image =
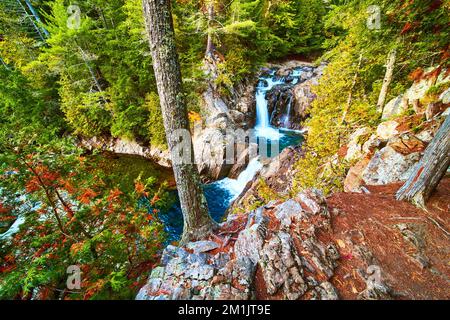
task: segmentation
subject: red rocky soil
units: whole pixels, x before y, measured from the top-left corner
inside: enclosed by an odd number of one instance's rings
[[[442,181],[427,204],[428,211],[421,210],[407,202],[396,201],[393,196],[401,184],[368,187],[370,194],[352,193],[336,193],[326,200],[332,216],[332,232],[321,235],[325,239],[334,241],[338,246],[341,257],[331,282],[339,291],[340,299],[354,299],[367,286],[360,274],[365,272],[369,263],[379,266],[381,278],[392,290],[391,297],[401,299],[450,299],[449,283],[450,279],[449,241],[450,219],[450,177]]]
[[[230,215],[217,232],[206,240],[188,244],[186,248],[169,246],[164,251],[160,267],[153,269],[147,284],[138,294],[137,299],[331,299],[450,299],[449,282],[450,278],[449,247],[450,178],[445,178],[429,201],[427,211],[421,210],[406,202],[395,201],[394,194],[401,184],[394,184],[368,188],[367,193],[336,193],[325,199],[318,190],[307,190],[286,201],[274,201],[248,214]]]

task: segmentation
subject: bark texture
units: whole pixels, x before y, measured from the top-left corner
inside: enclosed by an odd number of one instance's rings
[[[362,52],[359,57],[358,62],[357,68],[353,79],[349,94],[346,105],[344,109],[343,115],[341,120],[341,124],[344,123],[345,123],[345,119],[350,109],[353,99],[353,91],[356,84],[358,78],[358,74],[360,70],[362,62],[363,57]]]
[[[450,164],[450,116],[447,116],[444,122],[439,129],[435,136],[426,149],[424,155],[415,168],[413,172],[406,182],[396,193],[397,200],[407,200],[420,207],[425,208],[425,203],[428,199],[446,173]]]
[[[212,25],[215,18],[214,3],[215,2],[211,0],[208,6],[208,26],[207,35],[208,33],[207,41],[207,45],[206,49],[205,56],[213,58],[214,45],[213,42],[213,34]]]
[[[389,54],[386,65],[386,71],[382,86],[378,100],[377,105],[377,110],[381,113],[383,113],[384,105],[385,105],[386,97],[388,92],[389,86],[392,80],[394,67],[396,59],[396,51],[394,48]]]
[[[178,156],[174,154],[179,140],[178,135],[170,134],[180,130],[189,130],[189,126],[185,96],[182,90],[182,82],[180,66],[176,48],[174,31],[170,5],[170,0],[143,0],[143,9],[153,62],[154,69],[163,117],[167,141],[173,159]],[[191,161],[173,161],[173,169],[184,219],[184,228],[181,243],[185,243],[203,238],[213,229],[214,223],[209,215],[206,200],[203,193],[197,168],[191,157]],[[193,150],[191,140],[189,149]]]

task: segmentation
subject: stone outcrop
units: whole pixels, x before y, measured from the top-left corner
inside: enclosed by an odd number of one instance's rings
[[[293,181],[292,177],[296,174],[297,168],[294,166],[303,154],[301,146],[285,148],[277,157],[263,161],[262,160],[263,166],[261,169],[256,175],[253,180],[249,182],[239,197],[234,200],[228,211],[232,212],[247,205],[261,200],[258,191],[260,180],[264,180],[266,185],[280,196],[286,196],[292,187]]]
[[[406,98],[402,95],[398,95],[400,96],[395,97],[384,106],[382,117],[383,120],[400,115],[402,113],[407,110],[408,106],[408,102]]]
[[[430,200],[429,210],[425,212],[409,203],[396,201],[393,196],[400,184],[367,187],[367,193],[336,193],[325,199],[319,190],[308,189],[285,201],[272,201],[247,214],[231,215],[220,226],[216,233],[203,241],[190,243],[185,247],[168,246],[164,251],[159,265],[153,269],[146,283],[135,298],[148,300],[183,299],[201,300],[206,299],[293,299],[323,299],[439,299],[448,298],[448,253],[446,249],[448,242],[448,193],[450,189],[450,179],[444,179]]]
[[[268,107],[270,118],[270,122],[273,126],[299,130],[301,127],[301,122],[306,119],[309,114],[309,108],[316,97],[312,90],[312,86],[317,85],[319,77],[322,75],[324,65],[316,67],[303,63],[296,64],[290,64],[279,68],[274,75],[277,77],[283,77],[286,83],[275,86],[272,91],[267,93]],[[300,75],[298,81],[294,81],[294,78],[290,76],[294,70],[300,71]]]
[[[447,89],[433,99],[428,101],[426,108],[418,108],[422,102],[427,101],[428,92],[433,85],[441,85],[450,84],[450,78],[445,70],[432,77],[426,77],[416,82],[403,94],[393,99],[385,106],[382,118],[387,121],[382,121],[374,131],[366,127],[357,129],[349,138],[348,142],[341,150],[340,156],[348,163],[352,164],[344,181],[344,190],[348,192],[363,192],[366,185],[382,185],[406,180],[416,164],[420,159],[427,145],[432,139],[441,122],[449,109],[445,102]],[[400,116],[406,109],[411,107],[415,108],[416,114],[408,116]]]
[[[119,154],[124,154],[141,156],[158,164],[165,167],[171,167],[171,159],[170,152],[154,146],[145,146],[135,141],[127,141],[119,138],[107,137],[95,137],[91,138],[81,138],[78,143],[82,147],[89,150],[94,150],[94,149],[111,152]]]
[[[218,75],[216,64],[208,60],[204,60],[204,70],[209,79],[206,90],[202,93],[202,99],[203,123],[197,124],[194,130],[193,141],[195,159],[204,181],[217,180],[228,176],[233,167],[233,163],[237,163],[241,154],[235,154],[233,161],[227,161],[226,156],[226,148],[233,144],[233,148],[237,149],[234,132],[239,129],[246,130],[253,127],[255,116],[255,87],[256,79],[250,78],[234,87],[227,88],[229,92],[228,96],[221,95],[214,81]],[[239,174],[241,170],[240,168],[234,168],[234,175]]]
[[[421,158],[426,147],[433,137],[443,118],[441,114],[428,121],[420,123],[420,131],[415,132],[414,122],[415,116],[399,118],[381,123],[373,134],[368,128],[361,128],[355,131],[350,137],[349,142],[344,149],[345,153],[343,156],[345,160],[352,164],[344,181],[344,190],[348,192],[363,192],[363,186],[372,185],[382,185],[406,180],[416,164]]]
[[[363,181],[368,185],[382,185],[400,181],[405,181],[413,170],[414,166],[420,159],[421,155],[419,152],[415,152],[405,155],[398,152],[389,146],[387,146],[376,152],[367,165],[362,174]]]
[[[338,299],[338,293],[329,281],[333,275],[339,255],[337,248],[332,242],[319,240],[317,233],[330,227],[330,219],[325,200],[318,190],[309,190],[286,202],[261,207],[246,216],[229,216],[227,221],[221,225],[221,229],[209,242],[189,243],[185,248],[169,246],[165,249],[161,259],[161,265],[153,270],[147,283],[139,292],[136,299],[252,299],[257,298],[257,290],[264,288],[264,296],[275,298],[280,297],[286,299]],[[202,247],[201,251],[192,249]],[[217,244],[212,246],[212,240]]]

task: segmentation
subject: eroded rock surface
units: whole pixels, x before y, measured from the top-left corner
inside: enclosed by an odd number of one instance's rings
[[[338,299],[338,293],[329,281],[333,274],[339,254],[334,244],[329,241],[320,241],[315,234],[330,227],[330,219],[324,198],[318,190],[309,190],[288,201],[271,206],[258,208],[247,216],[231,216],[222,225],[218,234],[209,240],[187,244],[186,248],[168,246],[163,253],[160,266],[153,270],[147,283],[139,292],[137,299],[251,299],[256,297],[256,270],[259,269],[264,280],[267,295],[274,298],[278,296],[287,299],[313,298],[320,299]]]

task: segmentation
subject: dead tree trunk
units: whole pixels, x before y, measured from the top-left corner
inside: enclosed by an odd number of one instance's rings
[[[425,203],[440,181],[446,173],[450,164],[450,116],[447,116],[444,122],[426,149],[422,158],[415,168],[413,172],[406,182],[397,192],[396,196],[397,200],[407,200],[420,207],[425,209]]]
[[[346,105],[344,109],[343,115],[341,120],[341,124],[345,123],[345,120],[348,112],[351,106],[353,98],[353,92],[354,88],[356,85],[358,77],[358,74],[360,70],[362,62],[363,57],[362,53],[361,53],[358,60],[358,63],[352,83],[351,87],[350,88],[348,97]]]
[[[213,34],[212,25],[213,21],[215,18],[214,6],[214,2],[215,1],[211,0],[208,7],[208,19],[207,40],[207,45],[205,55],[206,58],[214,58],[213,51],[214,51]]]
[[[182,239],[182,244],[203,238],[212,231],[214,224],[208,213],[207,203],[203,193],[197,168],[191,157],[186,161],[173,161],[179,156],[176,151],[179,147],[179,136],[173,133],[178,132],[187,132],[190,139],[186,102],[184,93],[182,91],[182,81],[179,61],[176,49],[173,24],[170,5],[170,0],[143,0],[143,9],[147,32],[149,37],[154,69],[163,117],[167,141],[172,156],[173,168],[184,219],[184,227]],[[189,138],[190,151],[193,150],[192,142]]]
[[[382,115],[385,104],[385,102],[386,98],[389,87],[392,80],[393,73],[395,61],[396,61],[396,51],[394,48],[389,54],[386,65],[386,71],[385,76],[383,80],[383,84],[380,92],[377,104],[377,109]]]

